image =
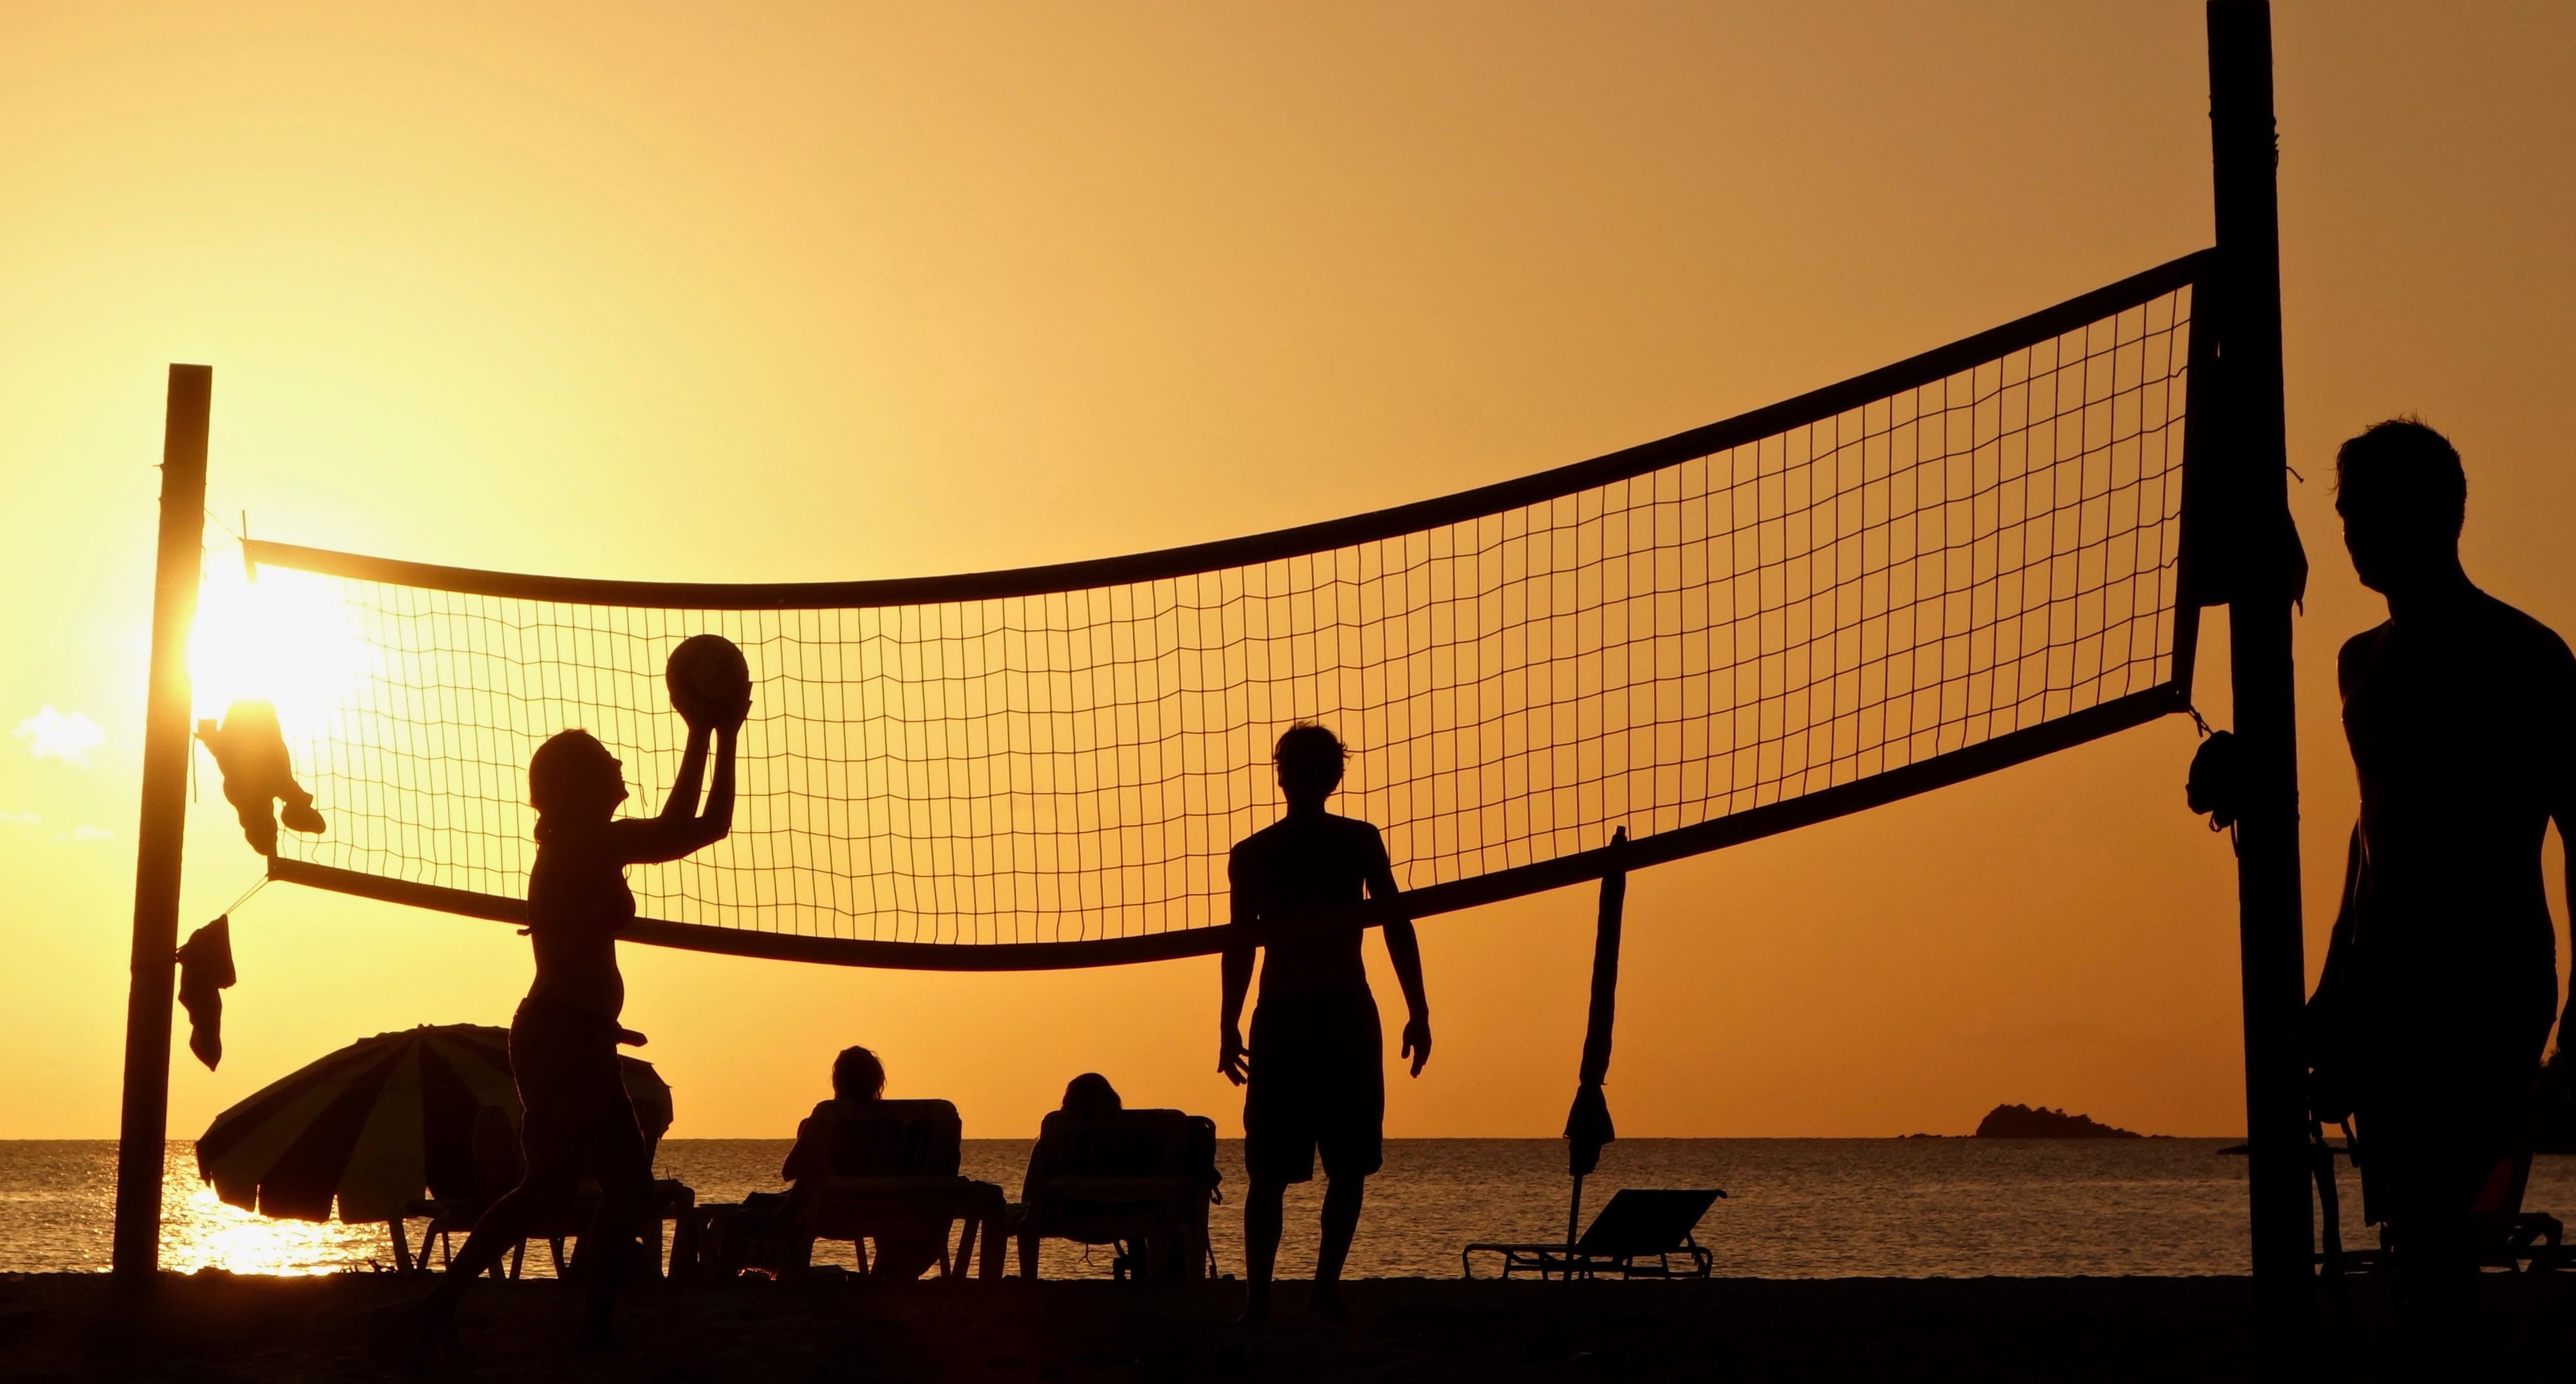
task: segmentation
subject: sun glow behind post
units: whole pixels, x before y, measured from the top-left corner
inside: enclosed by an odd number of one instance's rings
[[[236,700],[265,700],[273,705],[291,742],[311,732],[320,716],[343,700],[368,668],[365,645],[356,635],[352,615],[328,580],[289,570],[264,570],[255,582],[239,563],[210,553],[210,569],[202,581],[189,655],[197,717],[219,717]]]

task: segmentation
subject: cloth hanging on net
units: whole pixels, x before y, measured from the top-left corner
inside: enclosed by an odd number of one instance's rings
[[[211,1070],[218,1067],[222,1054],[221,1024],[222,1002],[220,991],[235,985],[237,975],[229,941],[229,913],[193,931],[176,955],[181,969],[179,1001],[190,1021],[189,1049]]]

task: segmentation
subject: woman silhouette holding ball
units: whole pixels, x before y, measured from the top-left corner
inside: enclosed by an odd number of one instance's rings
[[[586,730],[562,730],[531,757],[528,782],[538,848],[530,874],[527,912],[535,959],[535,981],[511,1023],[509,1049],[522,1111],[526,1172],[517,1186],[490,1206],[419,1312],[425,1335],[445,1337],[467,1285],[570,1203],[585,1170],[597,1177],[603,1194],[596,1222],[581,1239],[573,1276],[589,1280],[581,1339],[590,1346],[612,1345],[611,1310],[627,1247],[635,1241],[652,1183],[649,1158],[620,1070],[617,1047],[645,1040],[620,1024],[624,990],[614,944],[637,913],[623,867],[679,859],[728,835],[734,813],[736,738],[749,709],[751,683],[741,650],[718,635],[698,635],[682,642],[668,661],[667,680],[674,708],[689,725],[680,770],[662,813],[650,818],[614,818],[613,812],[628,796],[620,761]],[[712,781],[706,775],[711,740],[715,751]],[[703,814],[697,811],[702,783],[707,787]]]

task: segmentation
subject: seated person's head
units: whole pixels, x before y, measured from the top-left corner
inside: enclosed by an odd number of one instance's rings
[[[1115,1113],[1123,1109],[1122,1099],[1106,1077],[1097,1073],[1083,1073],[1068,1082],[1060,1109],[1066,1113],[1088,1117]]]
[[[605,822],[627,795],[621,763],[601,742],[585,730],[570,729],[552,736],[535,751],[529,764],[529,800],[539,817],[534,832],[541,842],[566,823]]]
[[[2346,544],[2362,584],[2381,593],[2400,592],[2449,577],[2457,568],[2457,545],[2463,522],[2466,484],[2461,458],[2448,439],[2416,418],[2404,417],[2378,423],[2343,444],[2337,455],[2336,507],[2343,522]]]
[[[842,1051],[835,1060],[831,1071],[835,1099],[845,1102],[863,1103],[881,1099],[885,1082],[885,1072],[879,1059],[871,1050],[862,1046],[852,1046]]]
[[[1346,749],[1332,730],[1312,722],[1297,722],[1281,735],[1273,754],[1279,788],[1292,802],[1320,802],[1340,784],[1344,773]]]

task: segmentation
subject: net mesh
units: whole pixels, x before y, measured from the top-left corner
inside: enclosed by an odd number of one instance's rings
[[[490,596],[268,566],[260,587],[289,590],[353,651],[287,727],[298,767],[332,821],[327,836],[287,838],[287,856],[370,875],[517,899],[534,854],[524,766],[546,735],[584,726],[621,756],[643,812],[668,790],[685,733],[660,681],[665,656],[686,635],[714,630],[744,647],[757,680],[733,835],[684,861],[629,871],[643,913],[676,922],[827,938],[967,945],[1134,937],[1225,922],[1227,849],[1281,813],[1267,759],[1277,733],[1298,719],[1332,726],[1353,749],[1337,811],[1378,823],[1408,890],[1509,870],[1602,844],[1614,827],[1644,839],[1931,760],[2177,679],[2177,566],[2191,289],[2186,283],[1849,407],[1601,484],[1384,538],[1174,576],[1017,596],[829,609],[660,609]]]

